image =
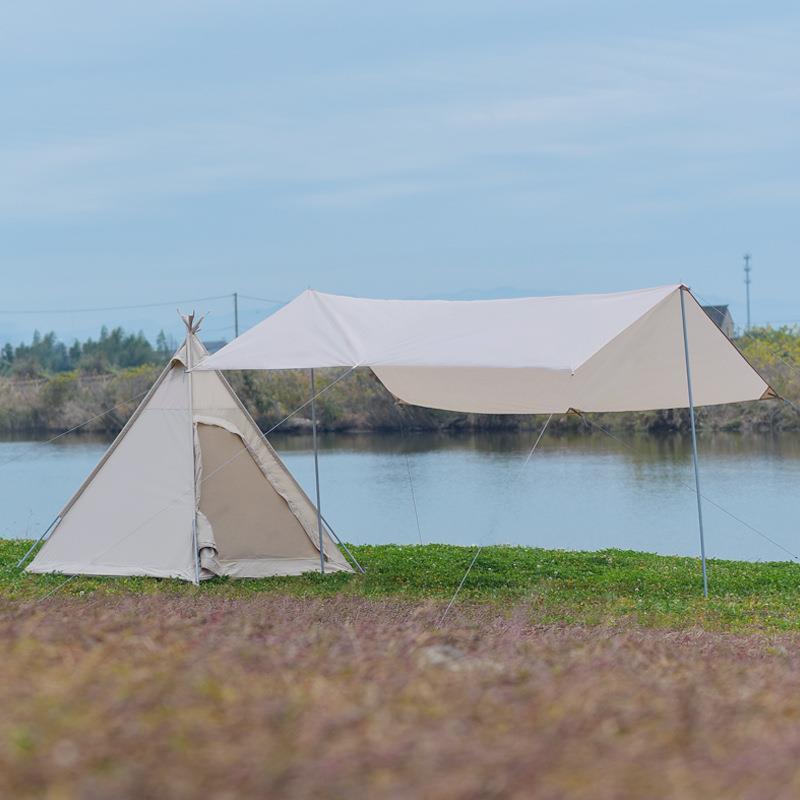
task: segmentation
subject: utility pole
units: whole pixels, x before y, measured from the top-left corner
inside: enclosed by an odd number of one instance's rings
[[[746,295],[746,331],[749,331],[751,326],[750,299],[750,288],[751,280],[750,276],[751,268],[750,263],[751,255],[747,252],[744,256],[745,265],[744,268],[745,275]]]
[[[238,292],[233,292],[234,310],[234,319],[235,337],[239,337],[239,326],[238,303]]]

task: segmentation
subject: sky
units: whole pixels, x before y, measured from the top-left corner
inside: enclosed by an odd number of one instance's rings
[[[177,0],[63,3],[28,1],[5,5],[0,32],[0,341],[27,339],[35,328],[55,331],[66,340],[97,334],[101,324],[179,333],[175,305],[207,312],[206,338],[232,337],[232,292],[241,292],[241,327],[247,327],[306,288],[373,297],[483,297],[613,291],[685,281],[705,303],[730,303],[736,323],[744,323],[743,253],[752,252],[752,322],[800,322],[800,47],[800,7],[790,2],[515,2],[268,2]],[[161,302],[150,309],[111,308]]]

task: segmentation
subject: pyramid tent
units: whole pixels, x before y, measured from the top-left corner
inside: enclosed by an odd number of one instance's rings
[[[299,574],[320,569],[317,510],[270,446],[224,377],[219,372],[187,373],[187,367],[208,355],[196,336],[197,326],[187,317],[188,336],[112,445],[61,513],[51,535],[27,569],[39,573],[154,576],[189,580],[220,575],[243,578]],[[326,530],[322,530],[325,572],[353,571]]]

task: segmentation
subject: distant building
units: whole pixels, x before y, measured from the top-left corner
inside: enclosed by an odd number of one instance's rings
[[[734,334],[734,322],[731,314],[728,305],[708,305],[702,307],[703,309],[712,320],[728,338],[733,338]]]
[[[204,341],[203,344],[208,352],[212,354],[219,350],[227,344],[227,341],[223,339],[223,340]]]

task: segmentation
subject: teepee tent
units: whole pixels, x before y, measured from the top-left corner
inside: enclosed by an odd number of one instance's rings
[[[223,376],[217,372],[190,373],[190,367],[209,355],[196,336],[199,325],[192,317],[185,317],[188,337],[86,481],[63,509],[50,536],[28,568],[29,572],[49,573],[170,577],[193,581],[217,575],[243,578],[298,574],[323,568],[326,572],[353,571],[319,521],[316,510],[259,430]]]

